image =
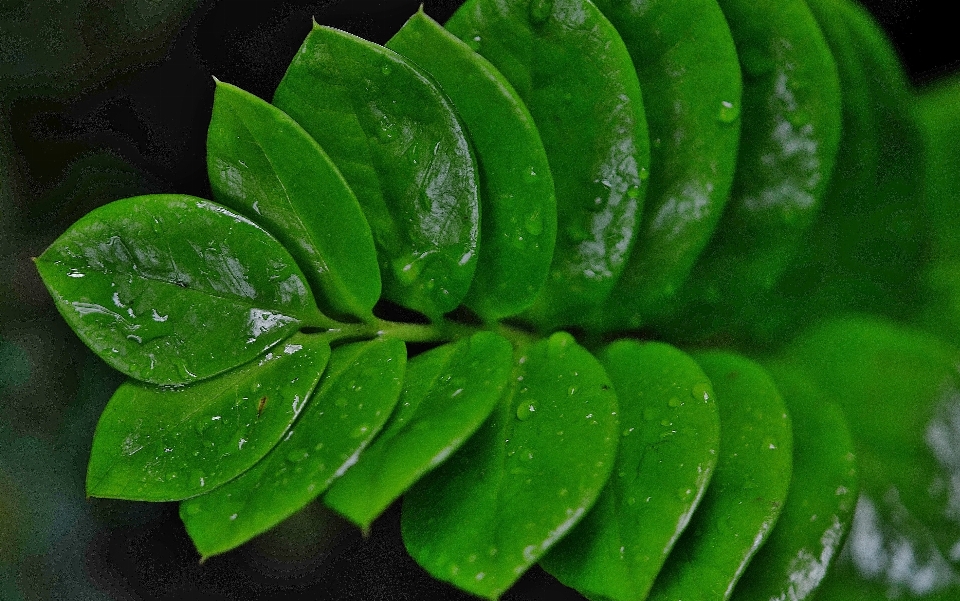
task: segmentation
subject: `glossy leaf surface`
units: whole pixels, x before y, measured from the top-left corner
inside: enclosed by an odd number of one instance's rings
[[[841,121],[839,81],[835,62],[818,24],[804,0],[791,0],[777,3],[746,0],[719,0],[732,32],[744,74],[743,125],[731,200],[717,230],[717,235],[691,275],[692,294],[711,304],[738,306],[749,302],[756,293],[772,288],[797,251],[802,238],[818,214],[836,159]]]
[[[207,140],[207,165],[214,198],[260,224],[274,235],[293,253],[313,287],[324,310],[333,315],[369,318],[381,291],[376,252],[369,226],[352,191],[326,154],[306,132],[286,114],[262,100],[232,85],[218,82]]]
[[[742,88],[740,64],[727,22],[715,0],[624,2],[613,0],[597,0],[596,4],[619,31],[632,58],[643,90],[651,142],[651,173],[639,236],[624,272],[596,319],[605,329],[643,326],[672,309],[671,303],[715,229],[728,198],[734,174],[741,124]]]
[[[493,599],[505,591],[586,513],[605,484],[613,466],[619,437],[616,396],[601,365],[567,333],[556,333],[548,339],[518,350],[511,386],[492,416],[458,452],[413,487],[405,496],[401,523],[404,542],[412,557],[433,575],[471,593]]]
[[[649,165],[649,141],[640,89],[630,56],[616,30],[594,5],[586,0],[467,0],[445,26],[490,61],[504,74],[529,108],[545,146],[557,193],[558,233],[551,270],[545,286],[528,316],[542,330],[585,321],[588,312],[605,300],[626,263],[638,229]]]
[[[759,319],[750,314],[739,322],[765,324],[768,335],[780,341],[791,326],[797,330],[821,316],[853,311],[867,311],[889,316],[905,318],[916,314],[926,289],[922,281],[927,250],[924,230],[927,217],[925,206],[920,197],[921,183],[922,140],[915,114],[914,95],[895,51],[878,27],[858,4],[846,0],[833,5],[838,23],[845,29],[847,42],[856,50],[849,55],[858,61],[864,75],[877,148],[870,149],[871,137],[864,140],[863,156],[868,159],[874,151],[878,152],[876,172],[866,172],[871,178],[829,197],[794,263],[769,298],[756,299],[754,306],[763,308]],[[780,313],[781,319],[774,321],[769,318]]]
[[[377,339],[343,346],[335,349],[318,388],[307,408],[288,433],[260,462],[236,479],[208,494],[196,497],[181,504],[180,515],[191,538],[202,556],[207,557],[227,551],[270,529],[308,504],[351,467],[381,429],[398,400],[406,363],[406,346],[397,339]]]
[[[527,108],[512,86],[492,64],[427,16],[420,10],[386,45],[413,61],[436,79],[450,98],[468,130],[478,160],[481,189],[481,244],[475,276],[465,303],[484,319],[493,320],[517,314],[530,307],[547,277],[556,239],[556,203],[551,172],[539,133]]]
[[[134,382],[124,383],[112,397],[98,423],[87,473],[87,491],[90,496],[152,501],[171,501],[184,499],[209,491],[239,475],[263,457],[280,439],[305,406],[330,356],[330,346],[322,338],[299,334],[256,362],[210,380],[179,388],[161,388]]]
[[[357,464],[332,486],[324,500],[327,505],[365,529],[394,501],[427,472],[443,462],[471,436],[496,407],[510,376],[512,363],[512,346],[503,337],[483,331],[463,340],[436,348],[413,359],[408,367],[398,408],[385,430],[361,456]]]
[[[766,367],[773,376],[790,413],[794,440],[792,482],[781,514],[769,538],[751,562],[734,591],[733,599],[788,599],[798,601],[810,598],[836,560],[850,528],[859,486],[853,442],[843,414],[837,405],[827,400],[802,371],[782,363],[767,363]]]
[[[434,318],[457,307],[468,291],[476,265],[480,218],[476,166],[466,135],[448,100],[431,80],[396,53],[336,29],[316,25],[308,35],[277,88],[273,103],[296,120],[327,152],[355,192],[370,225],[378,251],[385,298]]]
[[[953,551],[960,540],[960,521],[956,517],[959,465],[956,450],[960,445],[956,421],[960,411],[956,350],[930,335],[879,319],[865,317],[830,320],[804,334],[788,347],[782,358],[807,370],[821,390],[842,408],[850,423],[858,460],[862,493],[886,508],[881,513],[911,515],[944,556],[957,564],[959,559]]]
[[[591,599],[630,600],[645,598],[655,578],[705,492],[718,457],[720,423],[712,387],[697,363],[684,353],[663,343],[640,343],[622,340],[608,346],[600,358],[613,383],[619,400],[622,436],[616,464],[609,482],[589,514],[541,560],[541,565],[558,579]]]
[[[181,384],[214,376],[251,360],[306,325],[320,325],[326,320],[317,310],[304,276],[286,250],[259,226],[221,206],[201,199],[182,195],[152,195],[116,201],[86,215],[63,234],[37,260],[37,266],[62,315],[84,342],[110,365],[137,380],[158,384]]]
[[[693,355],[712,383],[719,412],[722,436],[719,456],[713,478],[702,501],[655,582],[650,596],[650,600],[727,599],[751,559],[769,535],[780,513],[790,483],[792,459],[792,438],[790,421],[780,395],[772,379],[759,365],[738,355],[719,351]]]

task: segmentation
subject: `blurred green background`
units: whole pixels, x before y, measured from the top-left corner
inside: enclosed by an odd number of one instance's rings
[[[268,99],[314,19],[382,43],[418,8],[419,1],[220,2],[199,0],[0,0],[0,600],[9,601],[59,599],[269,599],[273,598],[380,599],[469,598],[425,575],[404,553],[398,535],[396,506],[376,523],[368,540],[317,506],[309,508],[277,530],[232,553],[201,565],[177,517],[175,504],[130,503],[84,498],[84,474],[96,420],[121,378],[87,350],[59,317],[30,260],[84,213],[113,200],[142,193],[178,192],[210,197],[205,168],[204,141],[213,96],[213,75]],[[906,0],[870,2],[869,7],[894,40],[913,82],[921,86],[960,68],[960,52],[946,7]],[[580,599],[535,569],[503,598],[508,599]],[[426,12],[442,22],[458,6],[456,0],[425,2]]]

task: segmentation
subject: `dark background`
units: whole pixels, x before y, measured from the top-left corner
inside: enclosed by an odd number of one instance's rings
[[[419,6],[418,1],[346,2],[240,2],[189,0],[0,0],[0,599],[14,601],[40,599],[400,599],[469,598],[427,576],[406,555],[398,538],[398,506],[376,523],[368,540],[315,504],[274,531],[235,551],[201,564],[176,515],[176,504],[144,504],[84,498],[84,473],[96,418],[122,378],[91,355],[62,322],[29,261],[79,217],[105,202],[142,193],[175,192],[211,197],[206,179],[204,146],[213,93],[213,75],[268,99],[310,27],[311,18],[383,44]],[[960,68],[960,45],[945,3],[886,0],[868,4],[902,56],[910,79],[920,87]],[[504,600],[580,598],[535,569],[505,596]],[[442,23],[459,1],[426,1],[424,10]]]

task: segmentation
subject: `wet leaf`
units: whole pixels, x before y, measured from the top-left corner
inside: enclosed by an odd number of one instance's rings
[[[131,382],[124,383],[112,397],[98,423],[87,473],[87,492],[91,496],[150,501],[171,501],[184,499],[212,490],[247,470],[275,446],[305,406],[330,356],[330,346],[321,337],[299,334],[257,361],[211,380],[177,388],[166,388]]]
[[[790,413],[794,440],[792,481],[782,512],[768,540],[753,559],[734,590],[733,599],[788,599],[798,601],[810,598],[836,560],[850,528],[859,486],[853,442],[844,417],[838,406],[827,400],[805,374],[797,368],[780,362],[764,364],[775,380]]]
[[[331,315],[370,318],[381,291],[377,257],[370,228],[352,191],[327,155],[301,127],[283,112],[262,100],[232,85],[218,82],[207,140],[207,165],[214,198],[265,227],[290,250],[307,276],[323,309]]]
[[[623,340],[608,346],[599,356],[614,385],[619,400],[622,437],[613,474],[594,507],[583,520],[540,561],[544,568],[564,583],[592,599],[623,600],[644,599],[668,555],[703,496],[716,465],[720,440],[720,422],[712,388],[701,368],[686,354],[668,345]]]
[[[438,81],[463,120],[477,155],[481,188],[481,242],[476,273],[465,303],[484,319],[493,320],[518,314],[532,305],[547,276],[556,238],[556,203],[551,172],[539,133],[526,106],[512,86],[491,63],[424,14],[421,8],[386,45],[413,61]]]
[[[740,64],[727,22],[715,0],[623,2],[612,0],[597,0],[596,4],[619,31],[632,58],[644,94],[644,102],[652,142],[649,186],[639,236],[619,282],[595,319],[605,329],[642,327],[674,310],[674,298],[712,235],[729,196],[735,170],[743,107]]]
[[[448,581],[462,589],[490,599],[498,597],[579,521],[596,500],[613,467],[619,437],[616,396],[602,366],[567,333],[561,333],[517,351],[511,386],[490,418],[462,448],[413,487],[404,499],[401,527],[404,541],[411,556],[436,578]]]
[[[781,397],[772,379],[759,365],[738,355],[720,351],[711,351],[693,355],[713,385],[719,412],[722,437],[719,457],[713,477],[701,503],[667,560],[652,589],[650,600],[697,599],[727,599],[751,559],[769,535],[781,511],[791,478],[792,452],[792,436],[790,422]]]
[[[624,267],[637,232],[647,186],[644,182],[649,165],[649,141],[640,88],[632,61],[617,31],[589,0],[467,0],[446,24],[446,28],[477,50],[504,74],[528,107],[544,143],[557,194],[558,232],[551,270],[540,296],[527,315],[540,329],[550,331],[559,326],[582,323],[591,311],[606,299]]]
[[[361,456],[357,464],[332,486],[324,499],[327,505],[365,529],[394,501],[427,472],[443,462],[469,438],[496,407],[509,378],[512,364],[512,347],[505,339],[493,333],[482,332],[455,343],[450,343],[417,356],[408,367],[398,408],[385,430]]]
[[[250,361],[302,327],[322,325],[327,320],[318,312],[304,276],[284,247],[253,222],[215,203],[184,195],[152,195],[120,200],[93,211],[74,224],[37,259],[36,264],[62,316],[88,346],[114,368],[138,380],[158,384],[181,384],[213,376]]]
[[[307,505],[350,468],[384,425],[398,399],[406,363],[406,346],[397,339],[377,339],[338,347],[332,354],[328,367],[309,405],[284,438],[262,460],[241,476],[212,492],[186,501],[180,506],[180,515],[192,540],[203,558],[225,552],[268,530]]]
[[[330,155],[355,193],[372,229],[379,256],[385,298],[434,318],[457,307],[467,293],[475,270],[480,221],[476,166],[466,134],[449,101],[430,79],[394,52],[338,30],[316,25],[307,37],[277,88],[273,103],[296,120]]]

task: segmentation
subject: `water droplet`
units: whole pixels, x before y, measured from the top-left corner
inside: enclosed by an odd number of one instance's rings
[[[355,428],[351,434],[351,438],[360,438],[366,435],[369,431],[369,426],[365,424]]]
[[[468,46],[475,51],[479,51],[481,44],[482,38],[478,35],[474,36],[474,37],[467,41]]]
[[[309,457],[309,452],[305,451],[302,449],[297,449],[287,454],[286,458],[289,462],[294,463],[298,463],[304,460]]]
[[[198,515],[201,511],[201,506],[193,503],[189,503],[191,504],[187,504],[186,511],[187,515]]]
[[[709,400],[709,385],[706,383],[699,383],[694,385],[691,391],[691,394],[694,399],[701,400],[705,401],[705,402]]]
[[[420,273],[422,266],[421,262],[417,256],[409,256],[407,257],[398,259],[393,261],[393,267],[394,275],[401,284],[408,286],[413,284],[416,280]]]
[[[717,117],[719,122],[726,124],[732,123],[738,119],[740,111],[737,105],[730,101],[721,101]]]
[[[553,0],[532,0],[529,6],[529,14],[530,22],[535,26],[540,26],[544,25],[551,15],[553,11]]]
[[[635,429],[636,428],[630,427],[632,428],[625,429],[622,434],[625,437],[632,433]]]
[[[533,416],[537,410],[537,401],[529,400],[520,403],[517,408],[516,415],[521,421],[526,420]]]
[[[391,71],[391,69],[390,65],[386,64],[384,64],[381,68],[381,73],[385,76],[390,75]]]
[[[628,501],[628,505],[634,505],[636,502],[636,498],[634,497],[629,497],[627,503]]]
[[[655,409],[651,407],[644,408],[643,416],[645,421],[651,421],[656,418],[656,413]]]
[[[543,230],[543,219],[540,212],[537,211],[529,215],[528,215],[524,223],[524,228],[530,235],[537,236],[541,234]]]
[[[689,488],[682,488],[677,490],[677,496],[679,500],[684,501],[689,497],[693,490]]]
[[[522,450],[519,455],[519,460],[523,462],[529,462],[533,460],[534,456],[532,451],[526,450]]]
[[[345,408],[348,404],[347,398],[341,397],[335,401],[335,405],[340,408]]]
[[[674,397],[673,396],[668,402],[669,407],[676,408],[680,407],[682,403],[681,402],[678,398]]]

